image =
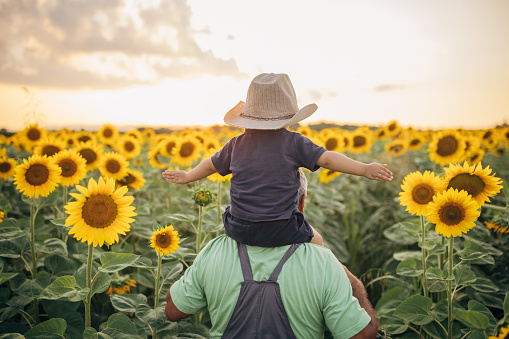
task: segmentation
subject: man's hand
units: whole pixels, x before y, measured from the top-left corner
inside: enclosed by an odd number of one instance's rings
[[[393,173],[389,170],[387,168],[387,164],[372,163],[367,165],[366,166],[366,171],[364,175],[367,178],[372,180],[376,180],[384,182],[388,181],[392,181],[393,177]]]
[[[181,184],[185,184],[189,183],[188,179],[187,178],[188,172],[181,170],[167,170],[162,173],[162,176],[168,181],[174,183]]]

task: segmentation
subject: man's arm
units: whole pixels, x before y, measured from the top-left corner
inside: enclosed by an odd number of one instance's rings
[[[191,314],[187,314],[180,311],[175,305],[171,297],[170,290],[168,290],[167,295],[167,303],[165,307],[165,312],[168,319],[175,322],[187,317]]]
[[[376,316],[375,312],[367,296],[367,293],[363,284],[360,280],[356,277],[343,265],[343,267],[347,275],[352,287],[352,292],[353,296],[357,298],[361,307],[366,311],[371,318],[371,320],[365,328],[356,335],[351,338],[353,339],[367,339],[376,338],[378,330],[378,320]]]

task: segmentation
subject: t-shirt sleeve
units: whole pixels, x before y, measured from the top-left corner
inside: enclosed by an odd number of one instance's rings
[[[223,148],[214,154],[211,158],[213,164],[216,170],[220,175],[225,176],[232,173],[230,168],[231,160],[232,148],[234,144],[234,138],[228,141]]]
[[[297,156],[297,160],[300,164],[301,167],[304,167],[313,172],[319,169],[321,167],[316,165],[317,161],[322,154],[327,151],[324,147],[317,145],[308,138],[304,136],[299,133],[295,133],[295,139],[296,146],[295,148]]]
[[[170,290],[171,297],[173,302],[179,311],[189,314],[193,314],[197,313],[208,305],[207,304],[203,288],[200,283],[200,277],[199,258],[197,257],[195,261],[179,280],[173,284]]]
[[[332,254],[327,263],[328,268],[324,276],[326,281],[324,286],[330,286],[327,290],[325,297],[324,308],[324,317],[326,325],[332,334],[334,338],[350,338],[358,333],[367,326],[371,319],[367,312],[361,307],[358,301],[352,294],[352,290],[350,282],[342,266]]]

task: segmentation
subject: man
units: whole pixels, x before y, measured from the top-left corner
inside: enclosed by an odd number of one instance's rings
[[[330,330],[335,338],[376,338],[378,323],[373,309],[369,301],[363,284],[340,263],[328,249],[309,243],[287,246],[268,248],[240,245],[227,236],[223,235],[211,241],[200,253],[193,264],[179,280],[169,290],[167,296],[166,314],[169,320],[178,321],[207,307],[211,318],[212,326],[210,333],[211,338],[229,337],[234,338],[322,338],[326,327]],[[299,208],[303,213],[307,187],[305,176],[301,172],[301,190],[299,190]],[[247,249],[247,260],[243,259],[241,247]],[[247,285],[254,285],[255,292],[249,294]],[[277,270],[276,278],[266,284],[260,283],[272,279]],[[246,272],[253,274],[246,279]]]

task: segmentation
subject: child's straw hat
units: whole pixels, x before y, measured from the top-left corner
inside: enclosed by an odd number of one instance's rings
[[[264,73],[255,77],[252,81],[249,87],[245,103],[241,101],[224,116],[224,122],[233,126],[252,129],[272,130],[290,126],[312,115],[317,109],[317,105],[313,103],[306,106],[301,109],[298,108],[295,91],[289,77],[285,74]]]

